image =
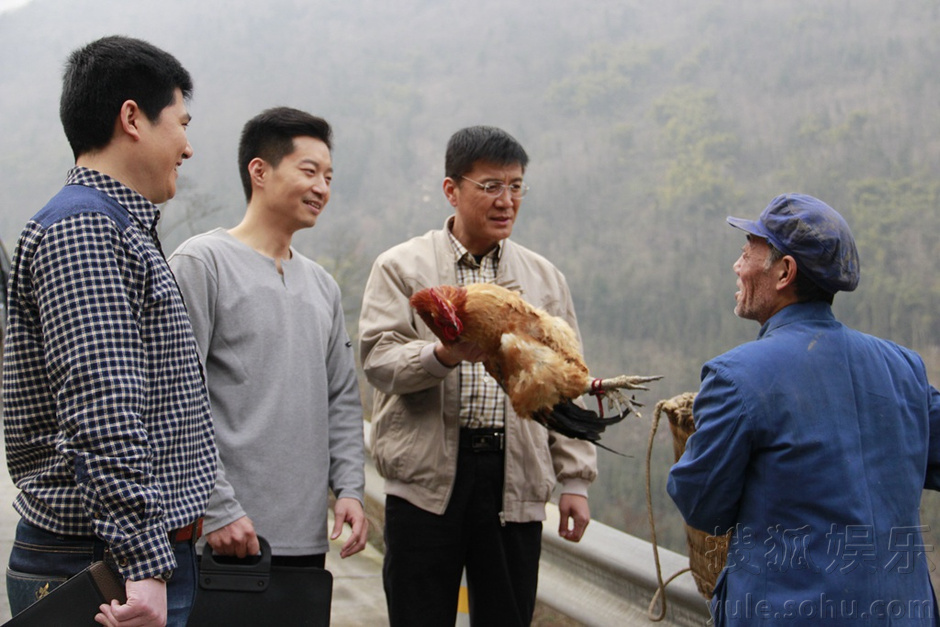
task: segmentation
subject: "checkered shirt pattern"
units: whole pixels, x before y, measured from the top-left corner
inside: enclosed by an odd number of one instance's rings
[[[182,298],[155,238],[158,207],[118,182],[93,170],[72,168],[66,185],[82,185],[102,192],[89,194],[89,210],[76,203],[52,215],[42,211],[26,225],[15,250],[9,292],[9,317],[4,358],[3,400],[6,449],[10,474],[20,491],[13,505],[26,522],[55,533],[79,536],[95,535],[107,542],[123,574],[134,581],[171,570],[176,566],[167,532],[191,523],[203,514],[216,474],[216,457],[208,400],[193,334]],[[110,204],[110,195],[132,218],[118,222],[99,208]]]
[[[503,428],[505,419],[505,395],[499,385],[486,371],[482,363],[461,362],[459,366],[460,388],[460,425],[465,428]],[[454,248],[457,279],[459,285],[466,285],[472,283],[492,283],[496,281],[499,258],[502,248],[502,243],[477,261],[455,237],[448,229],[448,234]]]

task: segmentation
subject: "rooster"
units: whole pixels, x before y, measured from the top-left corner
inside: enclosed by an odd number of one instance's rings
[[[587,440],[597,444],[605,428],[623,419],[639,405],[619,392],[619,388],[647,390],[642,384],[662,377],[621,376],[613,379],[599,380],[592,378],[580,355],[579,342],[573,329],[567,322],[530,305],[514,292],[494,284],[476,283],[461,287],[446,285],[424,289],[412,295],[409,303],[437,337],[447,346],[462,341],[472,342],[481,348],[485,355],[483,362],[486,371],[497,381],[508,396],[517,415],[533,419],[548,428],[569,437]],[[606,395],[620,406],[620,413],[605,418],[572,402],[585,393]]]

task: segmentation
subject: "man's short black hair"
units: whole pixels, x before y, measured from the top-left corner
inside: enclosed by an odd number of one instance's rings
[[[238,164],[246,199],[250,201],[252,192],[251,178],[247,165],[257,157],[277,168],[283,158],[294,151],[294,137],[311,137],[321,141],[332,151],[332,130],[328,122],[324,119],[290,107],[276,107],[265,110],[247,122],[243,128],[239,145]]]
[[[76,159],[81,155],[107,146],[113,137],[115,122],[125,101],[133,100],[151,123],[157,123],[162,110],[174,102],[176,88],[180,90],[185,101],[192,96],[193,84],[190,75],[174,56],[142,40],[121,36],[108,36],[88,44],[72,52],[66,63],[60,105],[60,117],[66,135]]]
[[[459,183],[461,177],[471,171],[477,162],[486,162],[501,166],[519,164],[524,171],[528,162],[528,156],[521,144],[507,132],[493,126],[475,126],[462,129],[453,134],[448,142],[445,157],[445,176]]]

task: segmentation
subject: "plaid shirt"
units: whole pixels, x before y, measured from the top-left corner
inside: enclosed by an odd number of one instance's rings
[[[9,290],[10,306],[4,361],[3,399],[6,448],[10,474],[20,491],[13,505],[26,522],[55,533],[83,536],[95,535],[107,542],[124,576],[137,580],[176,568],[167,532],[191,523],[202,515],[215,480],[216,456],[207,395],[191,326],[175,280],[160,251],[155,229],[160,214],[156,206],[115,180],[86,168],[73,168],[63,191],[26,225],[15,250]]]
[[[460,390],[460,416],[461,426],[467,428],[503,428],[505,419],[505,394],[497,382],[486,372],[482,363],[474,363],[463,361],[459,363]],[[457,279],[460,286],[472,283],[492,283],[496,281],[499,258],[502,248],[502,242],[495,248],[477,261],[455,237],[448,227],[448,234],[454,249]]]

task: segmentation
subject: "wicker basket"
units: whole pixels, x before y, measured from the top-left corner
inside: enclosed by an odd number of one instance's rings
[[[726,562],[730,532],[722,536],[713,536],[685,524],[691,571],[700,593],[707,599],[711,599],[717,578]],[[675,460],[678,461],[685,449],[687,439],[695,430],[692,412],[695,393],[685,393],[660,403],[661,410],[666,413],[673,438]]]

